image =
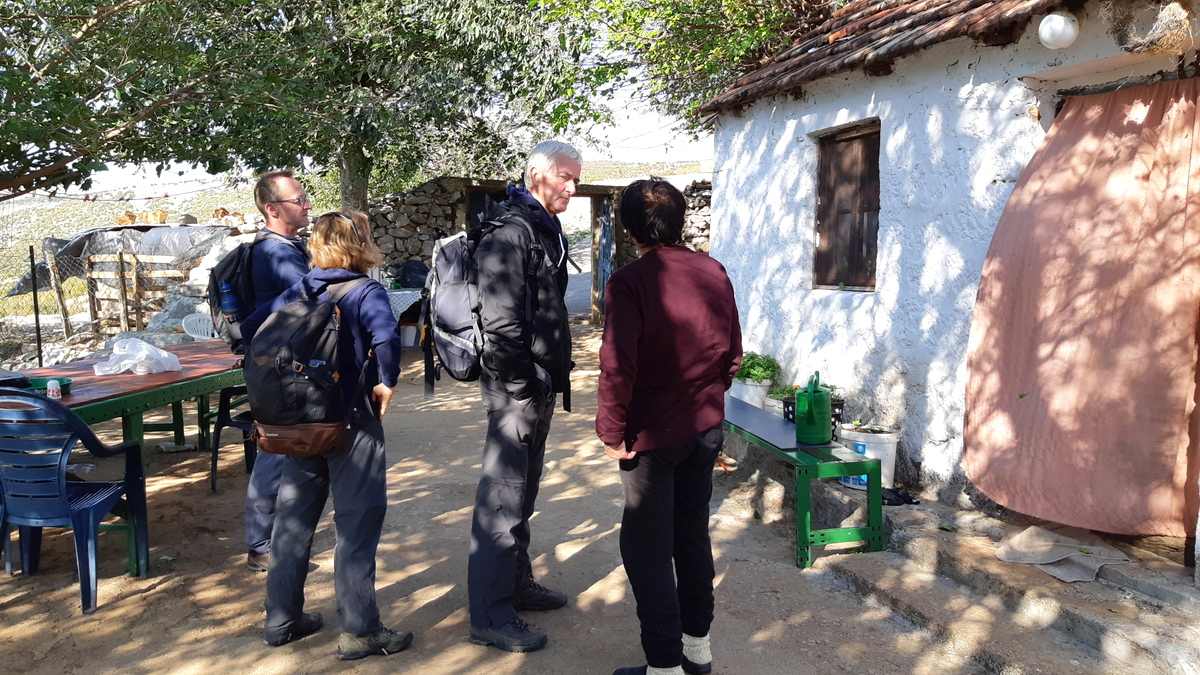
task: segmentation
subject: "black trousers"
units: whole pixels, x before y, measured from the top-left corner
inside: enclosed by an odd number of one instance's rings
[[[708,526],[714,462],[723,440],[721,426],[697,435],[686,447],[655,450],[621,462],[620,471],[625,493],[625,505],[620,536],[620,547],[624,566],[635,596],[641,629],[641,642],[650,666],[669,669],[682,663],[681,632],[700,637],[708,634],[714,611],[713,581],[715,574]]]
[[[517,580],[531,574],[529,520],[533,513],[543,470],[545,446],[556,401],[554,392],[542,397],[519,399],[512,396],[505,383],[494,378],[485,369],[480,378],[482,395],[488,412],[488,424],[482,459],[482,475],[478,485],[472,523],[468,570],[469,619],[472,626],[483,628],[503,626],[517,616],[512,602]]]
[[[347,451],[327,457],[309,458],[284,457],[271,548],[271,560],[267,580],[267,609],[266,632],[282,636],[301,615],[305,600],[304,593],[313,536],[330,491],[334,500],[335,547],[334,574],[337,611],[343,631],[357,635],[370,634],[381,627],[375,592],[376,554],[387,506],[385,445],[382,427],[377,419],[365,417],[360,426],[356,423],[351,447]]]

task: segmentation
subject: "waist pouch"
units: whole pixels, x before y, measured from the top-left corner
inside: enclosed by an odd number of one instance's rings
[[[330,456],[346,450],[351,439],[351,431],[349,425],[343,422],[319,423],[303,423],[287,426],[263,424],[255,421],[254,439],[259,449],[265,452],[300,458],[309,458]]]

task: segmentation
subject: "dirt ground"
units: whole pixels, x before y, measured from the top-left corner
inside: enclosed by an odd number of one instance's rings
[[[8,672],[197,672],[610,673],[614,667],[644,663],[633,601],[621,563],[618,542],[622,498],[616,466],[605,458],[593,434],[599,332],[578,323],[574,413],[556,412],[537,512],[532,524],[535,571],[547,585],[564,590],[572,599],[567,609],[525,617],[549,632],[549,648],[529,655],[513,655],[467,643],[466,560],[472,499],[478,475],[484,415],[475,386],[443,381],[435,397],[424,399],[416,355],[411,356],[386,422],[389,460],[389,509],[378,557],[378,596],[385,624],[417,633],[414,646],[402,654],[342,664],[333,657],[338,632],[332,580],[333,526],[328,508],[315,538],[306,609],[324,614],[326,629],[300,642],[271,650],[260,641],[265,577],[245,569],[241,515],[246,479],[232,432],[221,456],[218,493],[209,492],[206,453],[157,454],[152,436],[147,445],[152,575],[144,580],[123,576],[124,542],[119,534],[102,535],[98,611],[89,617],[80,613],[70,534],[47,530],[40,575],[32,577],[0,575],[0,668]],[[712,526],[717,564],[717,611],[712,633],[716,673],[950,672],[959,670],[935,658],[928,636],[817,572],[801,572],[791,564],[791,541],[753,519],[748,505],[728,495],[733,481],[717,476]],[[97,478],[121,470],[114,462],[98,463]]]

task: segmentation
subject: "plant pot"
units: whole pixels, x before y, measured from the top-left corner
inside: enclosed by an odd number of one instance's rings
[[[735,378],[729,391],[730,396],[737,398],[747,403],[756,407],[763,408],[771,385],[770,381],[757,382]]]
[[[881,460],[881,483],[883,488],[894,488],[894,471],[899,435],[899,431],[877,427],[857,427],[844,423],[839,430],[839,442],[852,450],[857,454]],[[839,482],[848,487],[865,490],[867,486],[866,475],[839,478]]]
[[[764,404],[764,408],[765,410],[781,417],[784,417],[784,401],[772,398],[766,398]]]

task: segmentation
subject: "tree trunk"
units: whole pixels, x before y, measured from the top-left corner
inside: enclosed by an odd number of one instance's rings
[[[351,208],[366,212],[368,208],[368,182],[374,160],[366,154],[361,144],[356,139],[350,138],[345,142],[339,155],[341,208]]]

